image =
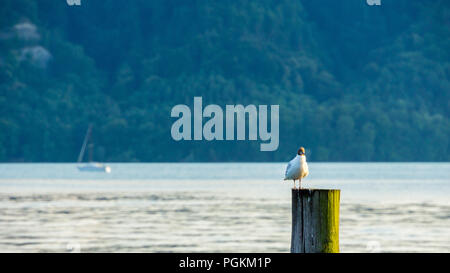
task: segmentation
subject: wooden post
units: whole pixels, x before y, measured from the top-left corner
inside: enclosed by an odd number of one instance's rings
[[[292,189],[292,226],[291,249],[291,253],[339,253],[339,216],[340,190],[322,189]]]

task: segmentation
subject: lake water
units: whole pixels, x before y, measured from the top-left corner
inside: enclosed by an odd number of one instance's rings
[[[112,174],[79,172],[74,164],[0,164],[0,252],[66,252],[70,251],[93,252],[289,252],[291,232],[291,189],[294,183],[282,181],[286,163],[194,163],[122,164],[111,164]],[[340,229],[340,252],[450,252],[450,163],[310,163],[310,176],[303,182],[302,187],[341,189]]]

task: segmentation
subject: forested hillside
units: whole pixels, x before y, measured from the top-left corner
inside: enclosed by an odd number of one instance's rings
[[[0,161],[7,162],[68,162],[76,160],[89,122],[93,124],[94,159],[98,161],[286,161],[293,156],[300,145],[306,146],[310,161],[450,161],[450,0],[382,0],[382,6],[368,6],[365,0],[334,1],[330,0],[192,1],[158,0],[81,0],[81,6],[69,6],[64,0],[2,0],[0,7]],[[194,96],[203,96],[203,104],[253,104],[280,105],[280,146],[276,152],[260,152],[259,141],[173,141],[170,132],[174,118],[170,117],[171,107],[180,103],[192,105]]]

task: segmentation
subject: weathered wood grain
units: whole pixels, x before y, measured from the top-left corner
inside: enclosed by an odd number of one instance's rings
[[[340,190],[316,189],[292,189],[292,225],[291,248],[291,253],[339,253],[339,216]]]

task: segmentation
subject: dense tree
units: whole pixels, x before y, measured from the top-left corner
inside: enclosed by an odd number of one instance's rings
[[[450,5],[448,1],[402,0],[382,2],[382,6],[368,6],[364,0],[333,1],[329,0],[302,1],[272,0],[248,1],[211,1],[135,0],[126,2],[113,0],[83,1],[80,7],[69,6],[63,1],[4,0],[0,6],[0,161],[75,161],[88,124],[93,123],[94,159],[101,161],[285,161],[303,144],[312,161],[450,161],[449,141],[450,135]],[[203,96],[203,104],[257,104],[280,104],[280,146],[276,152],[259,152],[259,142],[195,141],[174,142],[169,133],[174,119],[170,117],[171,107],[180,103],[192,105],[194,96]]]

